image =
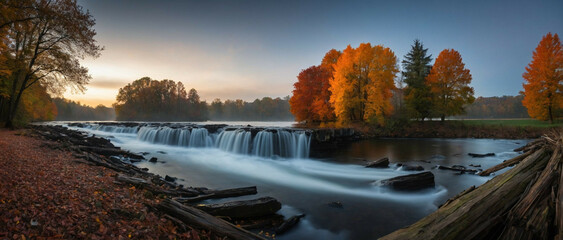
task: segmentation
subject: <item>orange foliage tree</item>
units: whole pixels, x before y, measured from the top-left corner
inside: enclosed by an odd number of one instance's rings
[[[327,69],[320,66],[313,66],[301,71],[298,76],[298,80],[294,85],[293,96],[289,99],[290,106],[290,110],[295,117],[297,121],[316,121],[325,120],[330,116],[330,106],[328,106],[324,103],[323,99],[328,90],[328,82],[331,74]]]
[[[443,122],[445,117],[464,113],[463,105],[472,103],[474,100],[474,89],[468,85],[471,83],[472,77],[469,70],[465,68],[461,55],[455,49],[444,49],[436,59],[435,63],[426,79],[431,91],[434,96],[433,97],[434,115],[440,117]]]
[[[398,71],[397,64],[397,58],[391,50],[380,45],[372,47],[370,43],[362,43],[358,48],[354,49],[349,45],[343,52],[334,67],[334,76],[330,82],[330,90],[332,93],[330,100],[334,107],[336,115],[339,121],[343,122],[350,121],[367,121],[376,120],[378,123],[383,124],[384,117],[388,115],[393,111],[393,107],[391,103],[392,91],[395,87],[394,82],[394,77]]]
[[[548,33],[542,39],[533,53],[533,58],[522,77],[527,81],[523,84],[524,90],[524,98],[522,102],[524,106],[528,109],[528,113],[531,117],[542,120],[548,120],[553,124],[553,119],[557,117],[559,111],[563,106],[563,53],[561,43],[557,34]]]

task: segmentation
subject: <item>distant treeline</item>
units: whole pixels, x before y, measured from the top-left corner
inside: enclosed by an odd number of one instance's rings
[[[53,101],[56,107],[58,113],[56,116],[55,120],[62,121],[86,121],[90,120],[97,121],[106,121],[115,120],[116,117],[114,109],[100,105],[94,108],[86,105],[82,105],[78,102],[62,98],[54,98]]]
[[[480,97],[476,99],[473,103],[465,107],[466,114],[459,118],[480,118],[527,118],[531,117],[528,114],[527,109],[523,106],[522,101],[524,97],[522,94],[517,96],[488,97]]]
[[[192,88],[187,93],[184,85],[180,82],[175,82],[171,80],[154,80],[148,77],[144,77],[133,82],[120,89],[114,105],[117,120],[158,121],[203,121],[207,120],[238,121],[268,121],[293,120],[293,116],[289,110],[289,97],[273,99],[269,97],[265,97],[251,102],[246,102],[240,99],[222,101],[218,98],[209,104],[205,101],[201,101],[197,91]]]
[[[219,99],[215,99],[209,106],[209,120],[232,121],[293,121],[294,117],[289,110],[289,96],[282,98],[263,97],[262,99],[257,99],[252,102],[246,102],[240,99],[234,100],[227,100],[223,102]]]

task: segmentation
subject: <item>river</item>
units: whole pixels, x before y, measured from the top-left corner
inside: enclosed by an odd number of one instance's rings
[[[239,200],[268,196],[276,198],[284,205],[279,213],[287,217],[302,213],[306,214],[297,227],[276,239],[374,239],[413,223],[434,211],[446,200],[473,185],[480,185],[492,178],[468,174],[459,175],[451,171],[436,169],[438,165],[446,166],[461,165],[473,169],[485,169],[518,155],[512,150],[525,144],[528,140],[458,139],[378,139],[353,142],[324,154],[326,158],[308,158],[308,149],[303,149],[308,144],[305,132],[297,130],[283,132],[279,129],[291,127],[291,122],[238,122],[232,125],[245,126],[272,126],[278,129],[279,140],[275,140],[276,146],[265,146],[269,151],[251,149],[259,144],[259,133],[249,139],[241,129],[239,134],[231,133],[228,143],[222,131],[201,136],[192,129],[190,136],[183,136],[181,131],[159,127],[130,130],[123,128],[102,129],[89,122],[85,127],[70,127],[110,139],[117,146],[133,152],[148,152],[147,158],[158,157],[158,163],[141,162],[136,164],[162,176],[168,175],[178,177],[180,184],[196,187],[200,186],[219,189],[249,186],[258,186],[258,195],[235,198]],[[418,172],[404,171],[398,164],[419,165],[435,174],[436,188],[414,192],[398,192],[379,185],[379,180]],[[366,162],[389,156],[391,168],[383,169],[364,168]],[[495,156],[480,158],[471,158],[467,153],[484,153],[495,152]],[[166,136],[191,140],[189,142],[163,140],[163,131],[168,131]],[[330,202],[341,202],[343,207],[334,207]],[[223,199],[209,202],[226,202],[234,199]],[[277,147],[292,148],[285,153]],[[263,139],[272,138],[269,133],[264,133]],[[468,164],[482,166],[474,168]]]

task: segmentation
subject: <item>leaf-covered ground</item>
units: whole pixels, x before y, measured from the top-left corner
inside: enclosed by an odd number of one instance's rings
[[[17,132],[0,129],[0,239],[54,239],[127,239],[131,238],[154,239],[197,239],[208,234],[189,229],[181,229],[165,216],[151,210],[161,199],[147,192],[128,185],[121,185],[114,182],[115,172],[103,167],[87,165],[74,158],[70,152],[55,150],[45,147],[49,142],[21,135]]]

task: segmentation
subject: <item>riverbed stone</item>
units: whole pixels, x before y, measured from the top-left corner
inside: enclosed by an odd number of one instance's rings
[[[435,186],[434,175],[429,171],[420,173],[407,175],[392,178],[381,181],[382,185],[387,186],[393,189],[397,190],[408,191],[419,190],[428,188],[432,188]]]
[[[368,168],[388,168],[389,166],[389,158],[385,157],[370,163],[365,167]]]

